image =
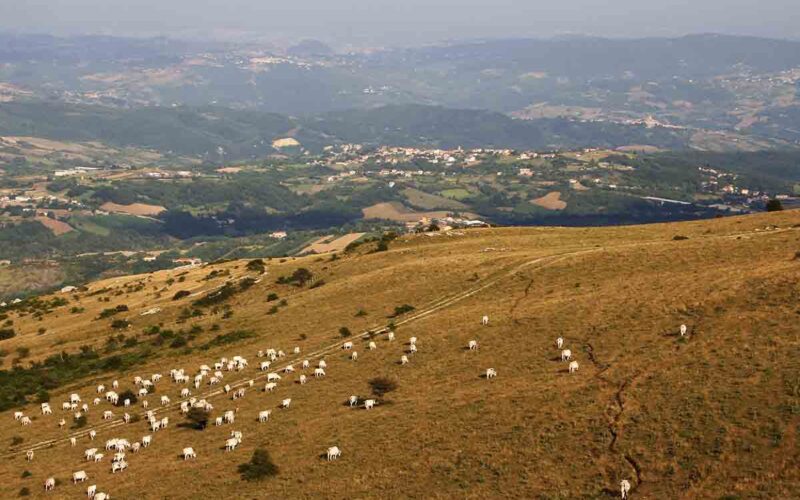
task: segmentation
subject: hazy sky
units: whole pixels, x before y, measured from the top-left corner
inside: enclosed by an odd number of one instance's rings
[[[520,36],[541,37],[568,33],[626,37],[718,32],[800,39],[800,0],[283,0],[0,0],[0,30],[61,34],[90,33],[149,35],[236,37],[243,36],[283,40],[311,37],[343,44],[411,44],[451,39]]]

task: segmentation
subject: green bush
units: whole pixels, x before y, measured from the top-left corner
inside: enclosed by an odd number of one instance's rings
[[[368,382],[373,393],[377,398],[381,399],[388,393],[393,391],[397,389],[398,385],[395,380],[385,376],[377,377],[372,379]]]
[[[15,331],[12,329],[0,329],[0,340],[6,340],[12,338],[16,335]]]
[[[263,274],[266,270],[264,261],[261,259],[256,259],[248,262],[245,268],[249,271],[261,273]]]
[[[188,422],[188,426],[194,429],[199,430],[204,430],[207,426],[211,418],[210,412],[202,408],[192,407],[189,411],[186,416]]]
[[[784,209],[781,201],[777,199],[771,199],[766,203],[766,207],[765,207],[767,212],[781,211]]]
[[[132,390],[128,389],[120,393],[119,396],[118,401],[116,406],[120,407],[124,406],[124,402],[126,399],[130,400],[131,405],[138,403],[138,398],[136,394]]]
[[[186,290],[180,290],[174,294],[172,300],[174,301],[179,300],[186,297],[191,295],[191,292],[190,292]]]
[[[339,333],[342,338],[347,338],[351,336],[352,332],[346,327],[342,327],[339,329]]]
[[[86,415],[80,415],[79,417],[74,420],[73,427],[75,429],[79,429],[85,427],[87,424],[87,419]]]
[[[415,308],[414,306],[407,304],[406,304],[399,306],[395,307],[394,313],[391,317],[397,317],[406,313],[413,311]]]
[[[256,481],[277,475],[279,471],[278,466],[273,463],[268,451],[262,448],[257,448],[254,452],[250,462],[239,465],[238,470],[243,480],[250,481]]]

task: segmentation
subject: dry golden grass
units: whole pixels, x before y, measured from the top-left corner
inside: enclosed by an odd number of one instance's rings
[[[345,256],[337,260],[315,257],[269,261],[260,282],[230,300],[232,318],[211,314],[175,325],[180,312],[192,299],[170,300],[177,290],[188,290],[197,297],[229,280],[251,275],[240,261],[187,270],[183,282],[166,283],[182,271],[113,279],[95,284],[43,318],[11,316],[19,335],[0,344],[7,351],[29,346],[33,360],[88,344],[101,348],[110,333],[109,320],[94,320],[102,309],[126,303],[131,329],[145,344],[153,339],[139,332],[159,322],[171,329],[203,324],[205,331],[189,345],[198,346],[217,334],[248,328],[258,337],[206,351],[157,348],[146,364],[126,372],[98,375],[52,392],[53,416],[42,417],[33,403],[23,409],[35,422],[23,428],[5,411],[0,437],[5,454],[0,471],[0,498],[15,497],[22,486],[43,497],[43,480],[52,475],[62,482],[48,497],[78,497],[86,487],[68,484],[72,471],[87,470],[91,483],[119,498],[261,497],[267,493],[284,498],[506,498],[602,498],[616,495],[621,477],[634,483],[633,498],[797,498],[800,493],[800,450],[795,439],[800,421],[800,260],[800,215],[797,211],[699,222],[612,228],[512,228],[465,231],[462,236],[412,236],[393,242],[389,251]],[[224,375],[227,384],[256,378],[256,385],[241,401],[213,394],[214,416],[238,407],[236,424],[197,431],[175,427],[182,419],[173,405],[163,412],[171,417],[171,428],[153,434],[154,445],[136,455],[128,454],[129,470],[111,476],[108,454],[101,464],[83,462],[83,450],[117,436],[136,441],[149,432],[144,423],[104,424],[99,418],[107,403],[90,409],[87,429],[99,429],[97,442],[80,435],[75,449],[66,441],[71,431],[59,429],[60,405],[72,390],[93,399],[95,385],[119,378],[122,390],[131,387],[133,375],[167,374],[170,368],[183,367],[192,375],[200,364],[236,354],[249,358],[250,369]],[[299,386],[296,375],[285,375],[276,393],[261,393],[264,373],[257,371],[256,351],[272,346],[289,352],[298,345],[303,352],[273,366],[327,359],[327,377]],[[358,332],[386,325],[396,305],[411,304],[417,309],[396,319],[397,340],[376,335],[377,351],[367,351],[366,339],[351,337],[360,358],[354,363],[338,347],[340,326]],[[242,482],[235,469],[258,447],[267,447],[281,472],[261,483]],[[371,412],[344,405],[349,395],[369,396],[368,380],[384,374],[397,380],[400,387]],[[306,267],[327,284],[313,289],[274,284],[299,267]],[[562,335],[581,369],[568,375],[553,341]],[[163,380],[149,403],[155,408],[162,393],[178,401],[179,385]],[[232,429],[244,432],[242,447],[228,454],[220,449]],[[405,367],[398,364],[410,336],[418,337],[419,351]],[[343,449],[342,459],[329,463],[319,457],[332,444]],[[269,314],[268,292],[289,301],[275,314]],[[177,457],[185,445],[197,450],[198,460],[185,462]],[[24,451],[47,440],[32,462],[25,462]],[[269,423],[256,423],[257,412],[273,408]],[[489,367],[497,368],[498,378],[487,381],[480,376]],[[212,270],[229,271],[231,276],[203,280]],[[477,353],[464,349],[471,338],[481,343]],[[289,410],[275,408],[286,396],[293,399]],[[675,333],[682,322],[690,328],[686,339]],[[139,316],[150,307],[161,307],[159,314]],[[489,326],[479,325],[484,313],[492,318]],[[86,308],[81,314],[68,313],[73,305]],[[212,323],[221,324],[221,332],[209,332]],[[25,441],[10,447],[14,435]],[[218,389],[203,385],[198,394]],[[142,290],[124,286],[142,282]]]

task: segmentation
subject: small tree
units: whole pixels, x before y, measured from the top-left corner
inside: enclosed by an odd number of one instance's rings
[[[80,415],[79,417],[75,418],[73,426],[73,428],[78,429],[85,427],[87,424],[87,419],[86,415]]]
[[[346,327],[342,327],[339,329],[339,333],[342,338],[347,338],[351,336],[352,332]]]
[[[766,211],[768,212],[781,211],[783,210],[783,206],[781,201],[773,198],[769,200],[766,204]]]
[[[396,381],[386,376],[382,376],[371,379],[369,383],[372,393],[379,399],[383,399],[386,394],[397,389],[398,385]]]
[[[128,399],[132,405],[138,402],[137,396],[132,390],[128,389],[119,394],[118,401],[116,406],[123,406],[126,399]]]
[[[189,411],[186,417],[189,422],[189,426],[197,430],[203,430],[206,428],[211,417],[210,412],[202,408],[193,407]]]
[[[279,471],[278,466],[272,462],[271,456],[267,450],[262,448],[257,448],[254,452],[250,462],[239,465],[238,470],[243,480],[250,481],[256,481],[277,475]]]

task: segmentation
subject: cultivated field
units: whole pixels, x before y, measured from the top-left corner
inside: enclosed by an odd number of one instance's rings
[[[299,252],[300,255],[307,254],[318,254],[343,251],[349,244],[355,242],[366,233],[350,233],[341,237],[326,236],[316,240]]]
[[[424,217],[429,218],[446,218],[450,212],[446,211],[414,211],[409,209],[399,202],[382,202],[363,209],[362,212],[365,219],[382,219],[400,222],[414,222],[419,220]],[[459,212],[466,217],[477,217],[476,215],[468,212]]]
[[[546,209],[551,210],[562,210],[567,207],[567,203],[560,199],[561,193],[557,191],[552,191],[541,197],[531,200],[531,203]]]
[[[123,205],[110,202],[105,202],[100,208],[106,211],[116,213],[122,213],[130,215],[143,216],[154,216],[158,215],[166,210],[166,208],[162,206],[139,203],[135,203],[128,205]]]
[[[65,222],[53,219],[43,216],[38,216],[34,219],[47,228],[57,236],[62,235],[74,230],[74,228]]]
[[[11,408],[1,414],[0,498],[14,498],[26,487],[34,497],[81,498],[90,483],[117,498],[256,498],[266,494],[287,498],[614,498],[622,478],[632,482],[631,498],[783,499],[800,497],[800,448],[796,442],[800,423],[800,211],[687,223],[608,228],[503,228],[409,236],[391,242],[389,251],[372,253],[373,243],[336,259],[316,256],[266,261],[266,274],[242,261],[107,280],[66,296],[67,304],[6,312],[18,336],[1,342],[7,368],[23,347],[30,350],[19,366],[92,347],[100,360],[118,356],[122,369],[111,362],[76,380],[50,383],[51,416],[42,416],[35,402],[18,409],[33,420],[27,427],[14,420]],[[144,420],[123,424],[123,412],[142,417],[141,401],[126,410],[104,402],[90,406],[85,427],[74,429],[72,412],[60,408],[72,392],[91,402],[97,385],[119,380],[119,391],[134,388],[133,376],[149,377],[164,374],[147,400],[159,417],[169,416],[169,428],[152,433]],[[170,368],[183,368],[193,378],[201,364],[241,354],[250,362],[244,371],[224,371],[223,384],[246,388],[246,397],[234,400],[206,376],[199,389],[169,381]],[[236,422],[199,431],[181,426],[179,390],[184,387],[213,404],[212,419],[234,409]],[[268,449],[279,473],[258,483],[242,481],[236,466],[248,461],[256,448]],[[151,434],[154,444],[138,453],[127,452],[125,472],[113,474],[105,440],[120,436],[136,442]],[[348,396],[371,397],[369,381],[382,375],[398,383],[372,410],[347,405]],[[229,298],[213,305],[193,303],[228,282],[237,283]],[[272,347],[288,353],[262,373],[256,352]],[[570,375],[554,343],[560,335],[580,368]],[[267,374],[293,364],[295,374],[282,373],[275,392],[262,392]],[[275,282],[305,267],[313,277],[300,286]],[[306,358],[313,366],[326,359],[326,377],[316,379],[299,365]],[[232,430],[244,433],[235,452],[222,449]],[[84,461],[84,449],[99,447],[106,457],[98,463]],[[328,463],[321,455],[334,444],[343,451],[340,459]],[[89,482],[71,485],[71,474],[86,470]],[[45,493],[42,485],[49,476],[59,480],[54,491]],[[185,461],[178,456],[189,445],[198,459]],[[130,327],[111,330],[112,320],[129,320]],[[353,341],[358,360],[340,347]],[[262,410],[272,410],[268,423],[256,421]],[[119,313],[99,319],[103,311],[123,305]],[[499,374],[492,380],[481,377],[490,366]],[[411,336],[417,337],[418,353],[409,354]],[[397,338],[390,341],[385,330],[391,321]],[[102,411],[112,409],[114,420],[102,421]],[[277,408],[284,397],[293,399],[288,409]],[[681,323],[689,327],[685,338],[677,333]],[[163,394],[172,400],[162,408],[158,401]],[[188,341],[170,348],[176,335]],[[307,385],[297,383],[302,373],[310,376]],[[368,350],[368,329],[377,348]],[[99,434],[93,442],[86,436],[91,428]],[[36,452],[31,463],[24,456],[30,448]],[[479,349],[465,349],[473,338]]]

